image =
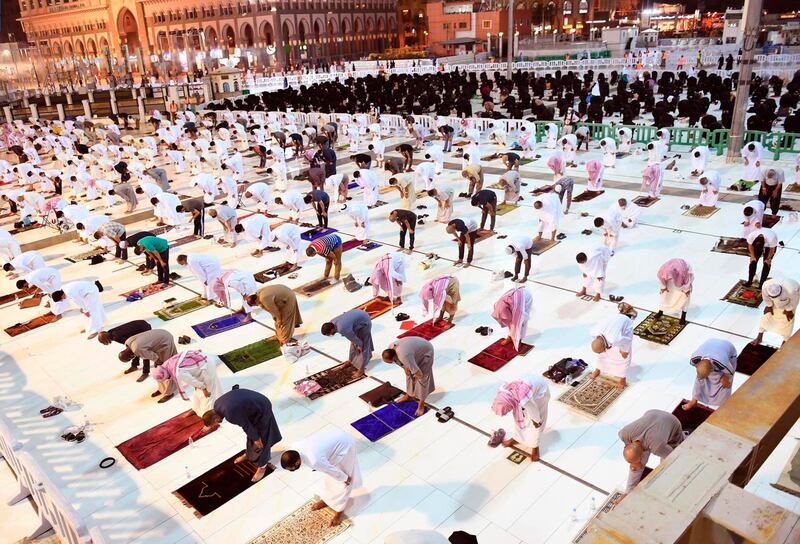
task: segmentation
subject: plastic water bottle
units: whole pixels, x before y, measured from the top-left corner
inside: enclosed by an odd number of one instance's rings
[[[592,494],[590,501],[590,510],[592,513],[597,511],[596,497],[593,495]]]
[[[187,479],[190,480],[192,479],[191,474],[188,465],[185,465],[185,474]]]
[[[193,449],[194,443],[192,436],[190,436],[188,440],[188,446]]]
[[[463,352],[459,352],[458,354],[457,363],[458,365],[462,364],[463,360]]]
[[[577,523],[578,521],[577,508],[573,506],[570,517],[570,521],[573,523]]]

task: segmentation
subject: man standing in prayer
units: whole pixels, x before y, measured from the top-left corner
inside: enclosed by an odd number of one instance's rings
[[[630,316],[620,313],[616,313],[600,322],[590,330],[590,334],[593,338],[591,345],[592,350],[597,356],[596,368],[588,377],[593,380],[603,373],[617,378],[617,389],[623,389],[626,384],[626,375],[632,358],[633,322]]]
[[[611,255],[610,249],[603,245],[596,245],[578,253],[575,257],[582,274],[583,288],[575,295],[578,297],[586,296],[590,288],[594,293],[593,301],[598,302],[601,298],[606,276],[607,265]]]
[[[415,414],[419,418],[424,412],[425,400],[435,387],[432,369],[434,358],[434,346],[427,340],[419,337],[411,336],[398,339],[392,343],[383,351],[382,356],[383,361],[390,364],[396,364],[404,370],[406,377],[406,394],[399,398],[397,402],[404,402],[416,399],[418,404]]]
[[[651,453],[660,457],[662,462],[684,439],[681,423],[675,416],[670,413],[659,410],[648,410],[638,419],[628,424],[619,431],[618,435],[624,446],[623,455],[630,468],[626,489],[626,493],[630,493],[640,481],[643,475],[645,467]]]
[[[737,351],[734,345],[728,340],[712,338],[704,342],[695,350],[690,360],[690,364],[695,367],[697,377],[695,381],[690,401],[682,405],[683,410],[690,410],[699,403],[709,406],[718,407],[731,396],[732,392],[733,379],[737,364]]]
[[[324,258],[325,264],[323,279],[328,279],[331,273],[331,268],[333,267],[334,280],[332,283],[338,282],[340,278],[342,261],[342,239],[336,234],[329,234],[318,238],[310,243],[306,250],[306,256],[311,257],[318,255]]]
[[[283,285],[268,285],[258,290],[255,295],[250,295],[246,301],[249,306],[254,307],[258,305],[272,315],[277,338],[280,344],[284,345],[291,341],[296,327],[303,324],[295,292],[291,289]]]
[[[134,254],[138,256],[144,253],[147,261],[154,263],[157,269],[157,277],[159,282],[165,285],[169,284],[170,277],[169,262],[169,245],[168,241],[162,238],[154,236],[146,236],[139,239],[134,250]]]
[[[771,267],[771,263],[776,253],[779,243],[777,235],[773,230],[769,228],[761,227],[747,235],[748,251],[750,259],[747,285],[752,286],[757,270],[758,260],[763,257],[762,271],[759,284],[763,285],[768,279]]]
[[[472,219],[453,219],[446,225],[446,232],[451,235],[456,235],[456,242],[458,246],[458,259],[453,266],[463,266],[467,269],[471,264],[474,254],[474,246],[476,242],[478,229],[477,222]],[[465,247],[468,248],[466,264],[463,261],[464,257]]]
[[[386,253],[377,261],[370,276],[370,280],[373,290],[373,296],[378,298],[382,290],[389,296],[382,297],[384,300],[391,301],[393,305],[398,305],[402,303],[402,291],[404,283],[407,281],[405,263],[404,257],[396,253]]]
[[[214,402],[213,409],[203,414],[202,418],[206,427],[215,427],[225,420],[242,428],[246,435],[247,439],[245,452],[233,462],[238,464],[248,460],[256,465],[257,469],[251,481],[258,483],[266,474],[268,468],[271,472],[276,468],[270,461],[272,447],[283,439],[273,412],[270,400],[265,396],[255,391],[239,388],[223,394]]]
[[[417,222],[417,216],[413,211],[401,209],[395,209],[389,215],[389,221],[393,223],[397,223],[400,228],[399,239],[399,244],[401,249],[408,254],[412,254],[415,243],[415,229]],[[409,247],[406,251],[405,245],[406,233],[408,233],[409,239]]]
[[[349,501],[352,490],[362,485],[362,476],[357,454],[357,444],[351,436],[337,428],[314,434],[295,444],[281,455],[281,467],[293,473],[303,465],[312,470],[324,474],[323,485],[319,493],[320,498],[312,505],[311,510],[320,510],[328,505],[335,513],[330,523],[332,527],[340,524],[342,515]]]
[[[659,268],[657,275],[660,286],[660,297],[659,310],[656,317],[660,318],[664,312],[671,313],[680,313],[680,324],[686,324],[686,315],[690,302],[694,276],[691,267],[684,259],[674,258],[667,261]]]
[[[348,357],[349,364],[358,370],[356,377],[364,376],[366,367],[371,360],[374,349],[373,341],[371,332],[372,328],[372,322],[369,315],[366,311],[358,309],[352,309],[321,325],[321,331],[324,336],[333,336],[338,333],[350,341],[350,349]]]
[[[140,333],[152,330],[151,324],[144,320],[134,320],[117,326],[106,331],[101,331],[98,335],[98,341],[104,345],[109,345],[113,342],[124,345],[129,338]],[[131,366],[122,373],[127,374],[137,371],[141,359],[135,355],[131,361]],[[147,362],[145,375],[137,381],[143,382],[149,372],[149,362]]]
[[[163,395],[159,402],[173,397],[176,390],[184,401],[190,400],[185,391],[186,387],[192,387],[194,391],[191,399],[192,409],[197,416],[202,418],[205,413],[213,408],[214,403],[223,394],[222,387],[216,371],[216,364],[209,361],[207,356],[200,351],[188,350],[172,356],[154,370],[153,376],[159,385],[159,390]]]
[[[765,303],[765,308],[759,324],[759,331],[757,337],[750,343],[757,346],[761,343],[765,332],[770,332],[781,336],[784,342],[792,336],[795,315],[800,297],[800,284],[792,279],[778,277],[768,279],[761,287],[762,298]]]
[[[491,407],[495,414],[502,417],[511,412],[514,420],[514,432],[512,438],[503,439],[502,444],[505,448],[519,443],[532,450],[529,457],[533,463],[539,460],[539,443],[540,437],[546,426],[550,394],[548,384],[543,377],[535,375],[527,375],[520,379],[505,383],[497,392]]]
[[[130,336],[124,341],[125,349],[119,353],[118,357],[121,362],[131,362],[131,369],[139,358],[143,360],[143,372],[136,382],[142,382],[147,378],[150,372],[150,365],[151,361],[157,366],[178,353],[172,333],[163,329],[144,330],[144,331]],[[157,391],[150,396],[155,397],[161,395],[161,391]],[[162,400],[158,402],[165,402],[170,399]]]
[[[496,301],[491,317],[496,320],[500,326],[508,328],[508,336],[500,341],[501,345],[512,343],[518,352],[521,344],[527,332],[527,327],[530,315],[532,303],[532,293],[524,286],[516,286],[506,292]]]
[[[449,188],[441,188],[437,189],[432,189],[427,192],[428,196],[433,197],[437,204],[437,211],[436,222],[445,224],[449,222],[452,214],[454,193],[453,189]]]
[[[204,288],[203,297],[207,300],[214,302],[219,302],[216,295],[213,290],[214,283],[221,272],[221,266],[219,258],[213,255],[202,253],[194,253],[188,255],[182,254],[177,257],[177,262],[182,266],[187,266],[198,280],[202,283]]]
[[[431,279],[424,283],[420,290],[419,295],[423,308],[426,313],[426,320],[430,319],[433,323],[437,319],[442,320],[446,311],[448,315],[447,321],[452,323],[458,308],[458,304],[461,300],[460,293],[460,285],[457,277],[450,274],[444,274]]]
[[[74,281],[63,284],[62,289],[54,292],[51,299],[56,303],[66,300],[75,304],[83,315],[87,318],[86,333],[88,334],[87,339],[93,339],[98,335],[106,318],[104,307],[100,298],[100,294],[103,290],[102,284],[98,281],[93,282],[89,281]]]

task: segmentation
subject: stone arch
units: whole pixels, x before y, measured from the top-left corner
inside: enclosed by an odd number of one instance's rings
[[[117,29],[122,44],[127,44],[129,51],[133,51],[137,48],[141,46],[139,35],[139,26],[135,16],[128,8],[122,8],[118,14],[117,19]]]
[[[64,43],[64,51],[65,55],[72,56],[73,56],[74,52],[73,47],[71,42],[67,41],[65,42]]]
[[[230,48],[236,48],[236,37],[234,29],[229,25],[225,25],[223,28],[221,33],[222,37],[222,43],[225,47]]]
[[[205,35],[205,40],[208,47],[216,47],[218,44],[218,37],[216,29],[212,26],[208,26],[204,31]],[[163,34],[160,31],[159,35]]]
[[[273,45],[275,42],[275,37],[274,30],[271,23],[268,20],[262,23],[260,32],[259,33],[259,39],[264,41],[265,44],[269,45]]]
[[[375,50],[375,35],[374,37],[375,27],[374,22],[372,18],[368,17],[366,22],[365,43],[367,47],[367,50],[371,52]]]
[[[252,26],[248,23],[244,23],[240,29],[240,33],[242,44],[246,47],[253,47],[255,44],[255,35]]]
[[[377,30],[377,34],[378,50],[382,52],[386,50],[388,46],[388,36],[386,32],[386,19],[382,17],[378,19]]]
[[[75,42],[75,50],[79,55],[80,57],[84,57],[86,56],[85,51],[86,53],[85,47],[83,43],[79,38]]]
[[[61,57],[62,55],[62,48],[60,43],[59,42],[55,42],[54,41],[52,50],[53,52],[53,56],[57,57]]]
[[[100,52],[103,53],[108,49],[110,51],[109,45],[108,41],[106,37],[102,37],[100,41]]]
[[[363,51],[364,47],[364,27],[361,18],[356,17],[354,21],[353,35],[355,40],[354,43],[354,48],[352,52],[359,52]]]
[[[297,38],[302,44],[306,41],[307,37],[306,22],[302,20],[301,20],[298,25],[298,29]]]
[[[343,40],[342,44],[342,49],[341,54],[345,55],[349,55],[352,50],[352,41],[349,40],[350,36],[350,31],[351,26],[348,19],[342,19],[341,24],[341,35]]]
[[[97,46],[95,41],[93,38],[89,38],[86,43],[86,50],[89,55],[93,57],[97,57],[98,51]]]

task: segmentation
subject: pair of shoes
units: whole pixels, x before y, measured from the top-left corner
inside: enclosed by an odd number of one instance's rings
[[[425,223],[423,219],[419,219],[417,223],[419,225],[424,225]]]
[[[409,319],[410,317],[408,314],[404,313],[400,312],[402,313],[398,313],[395,317],[396,321],[405,321]]]
[[[454,417],[454,413],[451,407],[447,406],[440,412],[436,411],[436,418],[440,423],[444,423],[448,421]]]
[[[624,296],[618,296],[611,294],[613,295],[609,295],[609,300],[612,302],[621,302],[624,298]]]
[[[180,344],[189,344],[191,341],[190,337],[186,335],[181,335],[180,337],[179,335],[178,342]]]
[[[73,442],[80,443],[84,441],[86,437],[84,430],[80,430],[76,433],[68,430],[60,436],[61,438],[69,442]]]
[[[487,444],[490,447],[495,448],[499,446],[503,441],[505,437],[505,432],[502,428],[497,430],[493,431]]]
[[[584,229],[584,230],[580,232],[585,235],[590,235],[592,234],[592,230],[590,229]]]
[[[567,237],[566,234],[562,233],[558,233],[556,237],[557,240],[562,240],[566,238]]]
[[[581,212],[580,215],[582,217],[588,217],[589,215],[589,213],[584,211],[585,212]]]
[[[482,326],[475,329],[475,332],[483,336],[487,336],[493,332],[493,331],[494,330],[487,326]]]
[[[63,412],[62,408],[54,406],[50,406],[46,408],[39,411],[43,418],[47,418],[52,417],[59,414]]]
[[[504,234],[502,235],[498,235],[497,238],[500,239],[504,239],[508,237],[509,236]]]
[[[170,279],[174,280],[182,278],[181,277],[181,275],[175,272],[171,272],[169,275]]]
[[[427,209],[427,206],[423,205],[419,205],[415,208],[420,209]]]
[[[503,277],[506,279],[511,278],[515,277],[514,276],[511,272],[507,271],[504,271],[503,273]]]

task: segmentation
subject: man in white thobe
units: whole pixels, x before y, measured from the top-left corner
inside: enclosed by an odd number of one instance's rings
[[[535,241],[540,241],[546,231],[550,236],[550,239],[554,241],[556,236],[562,214],[561,209],[561,203],[557,195],[553,193],[546,193],[537,197],[533,204],[534,214],[539,219],[539,227]]]
[[[100,293],[103,288],[99,281],[73,281],[63,285],[61,290],[54,292],[52,296],[53,301],[57,303],[66,300],[76,305],[80,311],[87,319],[86,333],[88,334],[87,339],[94,339],[100,331],[106,318],[104,307],[100,299]]]
[[[188,267],[197,279],[201,281],[204,287],[204,291],[203,298],[215,302],[219,302],[218,298],[213,289],[214,282],[221,273],[221,265],[218,257],[208,254],[203,254],[195,253],[187,255],[183,254],[178,256],[177,261],[180,265]]]
[[[250,185],[246,188],[243,197],[246,199],[251,199],[255,201],[257,211],[264,211],[268,209],[272,201],[271,192],[266,183],[258,182]]]
[[[796,309],[800,300],[800,285],[797,281],[787,278],[775,277],[767,280],[762,286],[762,298],[765,303],[765,308],[759,324],[759,331],[757,337],[751,343],[756,346],[761,343],[765,332],[770,332],[781,336],[784,342],[792,336]]]
[[[301,239],[301,230],[298,225],[291,223],[284,223],[271,231],[271,238],[272,242],[277,244],[285,249],[287,254],[285,264],[290,266],[290,272],[297,269],[298,257],[300,253]]]
[[[190,350],[176,354],[157,367],[153,373],[153,377],[159,383],[158,387],[163,396],[158,402],[163,402],[178,393],[184,401],[191,401],[192,409],[197,416],[202,418],[203,414],[212,409],[216,401],[224,392],[216,371],[216,361],[209,361],[207,356],[199,351]],[[191,398],[185,393],[187,388],[194,388]]]
[[[576,259],[582,274],[583,287],[575,296],[580,297],[587,295],[588,290],[594,291],[593,301],[596,302],[600,300],[605,281],[607,265],[611,255],[610,249],[603,245],[596,245],[578,253]]]
[[[492,406],[492,411],[499,416],[504,416],[511,412],[513,417],[514,427],[512,438],[502,440],[503,447],[511,447],[518,442],[531,450],[530,459],[535,462],[539,460],[539,445],[540,437],[546,426],[550,394],[548,385],[545,379],[540,376],[529,374],[518,380],[506,383],[497,391]]]
[[[346,215],[352,219],[354,223],[355,233],[355,239],[365,243],[369,235],[369,216],[367,207],[363,203],[355,202],[349,202],[342,211]]]
[[[32,286],[37,288],[43,293],[52,299],[52,294],[62,288],[62,284],[60,274],[57,269],[45,266],[32,271],[26,275],[24,279],[18,281],[16,285],[18,289],[25,289]],[[60,303],[52,302],[50,309],[54,315],[60,315],[68,309],[69,303],[62,300]]]
[[[191,186],[195,186],[199,188],[203,191],[203,200],[205,204],[212,204],[217,197],[219,193],[218,187],[213,175],[211,173],[203,172],[193,177],[190,183]]]
[[[284,207],[288,212],[290,221],[297,223],[302,212],[307,206],[300,192],[295,190],[289,190],[274,199],[275,203]]]
[[[618,378],[617,389],[623,389],[626,384],[626,374],[631,362],[632,354],[633,320],[625,314],[617,313],[605,319],[590,330],[590,335],[594,337],[591,345],[593,352],[597,354],[596,369],[589,375],[590,379],[595,379],[602,373]]]
[[[754,183],[760,180],[761,176],[761,163],[764,153],[763,145],[759,142],[748,142],[741,150],[741,155],[744,161],[744,165],[741,178],[743,182]]]
[[[373,206],[378,202],[379,188],[378,180],[373,171],[366,169],[355,170],[353,174],[353,178],[358,185],[364,192],[364,203],[368,208]]]
[[[244,218],[235,227],[235,232],[240,234],[244,232],[246,239],[256,242],[256,249],[252,253],[253,256],[259,257],[263,255],[264,249],[268,247],[272,239],[270,224],[268,219],[264,215],[257,214]]]
[[[745,204],[742,213],[743,217],[742,226],[742,238],[747,238],[749,234],[759,229],[762,223],[765,210],[765,204],[757,199],[753,199]]]
[[[26,275],[35,270],[46,267],[45,262],[41,254],[38,251],[33,250],[23,252],[7,263],[3,265],[3,270],[10,273],[9,276],[12,279],[17,277]]]

